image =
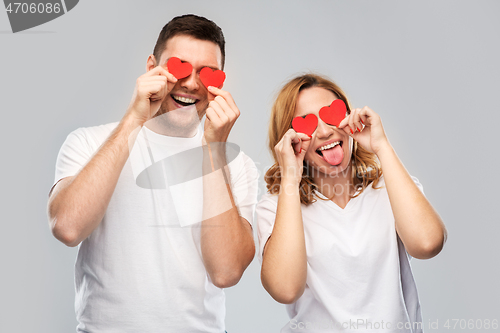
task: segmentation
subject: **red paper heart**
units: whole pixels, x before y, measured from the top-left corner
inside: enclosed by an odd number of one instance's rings
[[[338,99],[332,102],[330,106],[326,106],[321,108],[319,112],[319,115],[322,120],[329,125],[338,126],[343,119],[345,118],[346,114],[346,105],[342,100]]]
[[[192,72],[192,66],[190,63],[186,62],[183,63],[179,58],[175,57],[170,57],[167,63],[167,68],[169,72],[175,76],[178,80],[189,76]]]
[[[226,77],[226,76],[224,72],[220,70],[215,70],[215,71],[208,67],[204,67],[200,72],[200,79],[204,85],[208,88],[208,86],[220,87],[223,83]]]
[[[298,116],[300,117],[295,117],[292,121],[292,126],[296,132],[300,132],[308,135],[311,136],[318,124],[318,118],[313,114],[308,114],[305,118]]]

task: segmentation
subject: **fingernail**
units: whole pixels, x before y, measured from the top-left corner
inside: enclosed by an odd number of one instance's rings
[[[305,149],[301,148],[300,153],[303,153],[301,152]]]
[[[351,134],[354,134],[353,130],[351,129],[350,128]]]
[[[357,127],[358,132],[361,132],[361,130]]]
[[[312,137],[313,136],[308,134],[308,135],[311,139]]]
[[[360,118],[361,123],[364,124],[363,120]]]

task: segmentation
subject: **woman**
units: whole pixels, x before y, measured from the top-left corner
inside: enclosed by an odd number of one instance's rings
[[[373,330],[391,332],[422,332],[422,323],[419,302],[409,262],[409,256],[421,259],[431,258],[440,252],[446,239],[446,230],[442,221],[425,197],[417,179],[410,176],[392,148],[385,134],[379,115],[367,107],[352,109],[343,91],[328,79],[316,75],[308,74],[293,79],[282,88],[273,106],[269,131],[269,144],[275,163],[266,173],[267,190],[256,209],[262,264],[261,278],[264,287],[276,301],[287,304],[287,310],[291,319],[281,332],[308,332]]]

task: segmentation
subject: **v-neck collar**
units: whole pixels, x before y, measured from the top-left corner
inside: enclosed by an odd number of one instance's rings
[[[361,196],[371,187],[371,183],[370,186],[364,189],[364,191],[356,197],[350,199],[344,208],[342,208],[334,202],[333,201],[329,199],[320,192],[316,190],[315,192],[318,196],[319,197],[327,200],[321,200],[324,201],[336,210],[342,213],[346,213],[350,211],[356,206],[358,201],[359,201]]]

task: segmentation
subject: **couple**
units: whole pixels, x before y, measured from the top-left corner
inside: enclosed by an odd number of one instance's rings
[[[55,237],[68,246],[79,246],[75,270],[77,332],[224,332],[225,300],[223,289],[235,285],[254,257],[255,251],[252,229],[257,193],[258,174],[252,159],[225,142],[240,112],[229,92],[222,90],[222,79],[213,87],[210,81],[224,66],[224,37],[220,28],[213,22],[194,14],[175,17],[161,31],[152,55],[147,59],[147,72],[138,78],[130,105],[120,122],[76,130],[68,136],[59,153],[54,184],[49,195],[48,210],[50,227]],[[348,329],[349,320],[367,319],[365,330],[378,321],[394,323],[386,331],[419,332],[419,328],[395,325],[421,322],[419,303],[409,263],[410,256],[425,259],[438,254],[445,242],[446,230],[440,218],[423,195],[421,185],[409,175],[388,142],[379,116],[369,108],[353,109],[340,88],[325,78],[314,75],[303,75],[288,82],[281,90],[273,107],[269,132],[270,148],[276,163],[265,173],[268,190],[255,209],[260,248],[257,253],[262,262],[262,284],[274,299],[286,304],[291,321],[283,328],[284,332],[318,332],[333,324],[332,331]],[[204,114],[206,119],[203,127],[200,121]]]

